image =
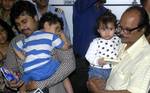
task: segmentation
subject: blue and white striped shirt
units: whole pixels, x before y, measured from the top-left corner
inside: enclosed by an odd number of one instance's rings
[[[26,72],[34,69],[46,64],[47,63],[51,60],[51,51],[55,48],[59,48],[63,47],[64,43],[58,36],[52,33],[45,32],[40,30],[33,32],[30,36],[23,40],[18,41],[16,44],[15,48],[17,51],[21,51],[25,54],[26,58],[25,56],[25,61],[23,65],[24,72]]]

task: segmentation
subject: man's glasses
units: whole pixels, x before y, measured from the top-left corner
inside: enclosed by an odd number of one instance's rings
[[[131,29],[128,28],[124,29],[119,23],[117,29],[120,33],[122,31],[128,33],[130,33],[138,29],[140,29],[144,27],[144,24],[142,24],[136,27]]]

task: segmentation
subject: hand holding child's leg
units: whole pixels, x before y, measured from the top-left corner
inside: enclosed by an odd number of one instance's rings
[[[70,78],[66,78],[64,81],[64,85],[67,92],[68,93],[74,93],[73,90],[71,83],[69,79]]]
[[[19,89],[19,93],[26,93],[26,85],[24,83]]]

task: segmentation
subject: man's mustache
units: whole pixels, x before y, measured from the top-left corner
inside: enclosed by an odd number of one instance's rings
[[[28,28],[26,29],[22,29],[21,32],[24,32],[31,29]]]

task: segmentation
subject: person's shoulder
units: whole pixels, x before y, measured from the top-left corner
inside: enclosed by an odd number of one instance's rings
[[[13,38],[11,42],[17,41],[25,39],[25,35],[21,34],[17,35],[17,36]]]
[[[144,49],[145,53],[149,54],[150,56],[150,43],[149,45],[145,45],[143,49]]]
[[[10,45],[11,46],[15,45],[16,43],[17,42],[26,38],[25,37],[23,34],[20,34],[18,35],[11,40]]]
[[[93,41],[96,40],[100,40],[102,38],[99,37],[97,37],[93,39]]]
[[[95,38],[94,38],[91,43],[94,43],[100,41],[102,39],[99,37]]]
[[[150,58],[150,45],[148,46],[146,48],[146,46],[142,49],[145,49],[139,54],[141,55],[143,60],[148,60],[149,62]]]

